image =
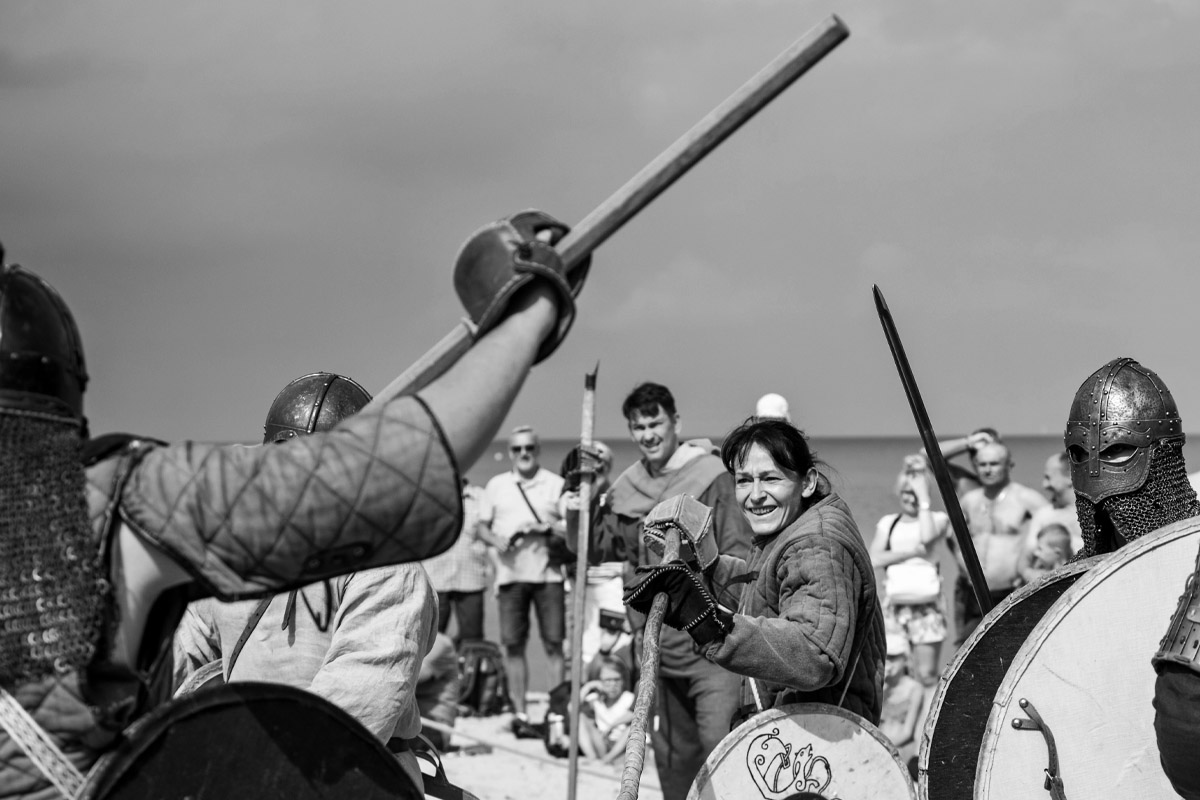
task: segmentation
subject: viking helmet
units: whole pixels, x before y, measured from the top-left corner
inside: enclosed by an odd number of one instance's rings
[[[1079,389],[1072,404],[1063,440],[1071,459],[1072,479],[1076,494],[1096,503],[1111,496],[1133,493],[1145,483],[1149,472],[1153,446],[1158,442],[1184,441],[1181,422],[1175,402],[1169,390],[1157,375],[1131,358],[1117,358],[1106,364],[1086,379]]]
[[[83,418],[83,394],[88,380],[79,332],[72,314],[59,294],[40,277],[16,265],[0,267],[0,411],[32,412],[79,419]]]
[[[292,381],[277,395],[269,410],[264,429],[264,444],[285,441],[294,437],[329,430],[342,420],[358,412],[371,400],[371,395],[358,383],[344,376],[325,372],[319,372],[303,376]]]

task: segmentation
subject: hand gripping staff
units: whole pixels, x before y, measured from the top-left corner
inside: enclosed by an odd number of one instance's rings
[[[711,151],[849,36],[849,30],[838,17],[832,15],[795,42],[583,219],[555,246],[568,272]],[[472,346],[475,336],[474,324],[464,320],[374,397],[368,408],[373,408],[397,396],[416,392],[445,372]]]
[[[637,800],[641,775],[644,767],[646,740],[646,726],[653,705],[660,659],[660,640],[661,628],[668,604],[668,593],[662,592],[655,596],[644,627],[641,668],[621,779],[621,789],[616,800]],[[673,528],[665,528],[663,562],[679,559],[680,554],[680,532]]]
[[[873,291],[877,311],[896,365],[930,464],[933,471],[971,582],[976,599],[983,614],[991,612],[992,602],[973,542],[947,467],[889,309],[880,289],[876,284]]]

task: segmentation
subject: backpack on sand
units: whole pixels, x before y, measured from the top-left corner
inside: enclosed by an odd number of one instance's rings
[[[461,644],[459,650],[460,693],[459,702],[469,715],[486,716],[499,714],[512,709],[502,651],[498,645],[489,641],[469,641]]]

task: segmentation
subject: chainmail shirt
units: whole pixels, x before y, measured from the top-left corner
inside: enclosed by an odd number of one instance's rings
[[[81,461],[82,440],[78,420],[57,421],[16,412],[0,413],[0,685],[8,688],[72,670],[82,673],[94,655],[102,629],[102,611],[111,596],[90,533],[85,496],[85,471]]]

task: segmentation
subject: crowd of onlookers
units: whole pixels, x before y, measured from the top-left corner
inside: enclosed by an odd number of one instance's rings
[[[545,724],[530,719],[525,705],[530,683],[526,649],[534,616],[553,685],[567,680],[572,585],[580,585],[566,540],[568,510],[563,499],[579,489],[580,457],[576,449],[555,472],[540,464],[540,442],[533,427],[513,428],[507,442],[510,468],[492,477],[483,488],[463,482],[464,530],[452,550],[424,564],[439,599],[439,630],[447,632],[452,613],[458,619],[454,643],[483,639],[484,591],[494,590],[499,613],[500,638],[512,707],[511,731],[518,737],[546,737]],[[922,724],[946,654],[944,642],[960,647],[983,618],[946,512],[932,508],[936,484],[926,453],[907,455],[894,484],[898,509],[879,520],[869,547],[886,628],[884,698],[880,727],[914,771]],[[1067,562],[1082,546],[1066,452],[1047,458],[1040,492],[1011,480],[1010,450],[996,430],[985,428],[941,444],[993,606],[1017,588]],[[585,594],[581,656],[585,665],[580,749],[585,757],[611,763],[619,760],[625,746],[637,669],[634,653],[635,630],[622,603],[622,592],[632,573],[627,560],[593,563],[582,578]],[[609,447],[597,442],[590,474],[594,477],[593,511],[610,503],[613,456]],[[756,418],[788,418],[787,400],[778,395],[765,395],[756,410]],[[958,564],[956,581],[943,581],[947,549]]]
[[[939,556],[943,543],[955,556],[959,574],[953,586],[953,644],[957,648],[966,641],[983,617],[971,586],[963,556],[951,534],[949,515],[932,507],[931,489],[935,482],[925,452],[907,456],[895,485],[900,510],[884,516],[878,523],[871,549],[887,625],[888,646],[885,705],[881,727],[914,771],[922,722],[938,678],[950,627]],[[1019,587],[1033,581],[1071,559],[1083,546],[1075,509],[1068,453],[1055,453],[1045,461],[1041,493],[1011,480],[1012,458],[998,432],[987,428],[940,445],[945,459],[968,455],[970,470],[950,461],[956,491],[993,607]]]

